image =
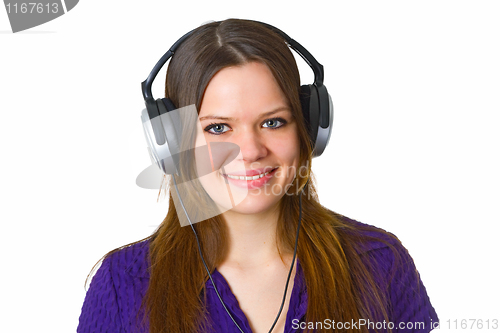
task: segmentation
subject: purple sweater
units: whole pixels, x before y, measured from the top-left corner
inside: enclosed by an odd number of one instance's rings
[[[115,332],[140,333],[148,331],[147,326],[138,325],[138,313],[149,282],[147,259],[149,242],[145,241],[120,250],[105,259],[93,278],[85,299],[79,321],[77,333],[98,332]],[[429,332],[438,323],[438,318],[432,306],[411,258],[400,244],[394,243],[403,256],[391,285],[389,299],[392,309],[390,323],[378,323],[373,321],[342,323],[333,322],[333,318],[326,318],[321,324],[333,332],[335,325],[350,325],[354,328],[359,328],[362,324],[370,329],[377,328],[381,332],[386,332],[385,328],[390,327],[395,332]],[[285,333],[300,332],[305,328],[319,323],[300,322],[306,312],[308,297],[302,269],[297,259],[297,268],[288,311],[286,315]],[[221,304],[209,279],[206,284],[207,305],[215,332],[239,333],[238,329],[231,320]],[[216,269],[212,275],[221,296],[233,317],[245,332],[252,332],[247,319],[223,276]],[[393,265],[394,256],[389,247],[381,242],[370,242],[359,251],[377,262],[375,266],[387,273]],[[356,224],[360,222],[349,220]]]

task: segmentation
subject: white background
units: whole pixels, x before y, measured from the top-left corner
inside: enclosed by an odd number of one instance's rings
[[[1,210],[2,254],[0,332],[75,332],[85,295],[84,281],[94,263],[111,249],[148,236],[163,219],[167,211],[166,202],[156,203],[157,191],[141,189],[135,185],[135,177],[150,164],[139,118],[144,105],[139,87],[163,52],[181,35],[204,22],[232,17],[254,19],[274,24],[306,47],[325,67],[325,81],[335,105],[334,132],[324,155],[313,162],[322,204],[346,216],[389,230],[400,238],[413,257],[445,331],[449,321],[467,319],[500,320],[497,234],[500,221],[499,133],[500,117],[500,3],[496,1],[257,1],[247,2],[223,1],[84,1],[60,18],[22,33],[12,34],[6,12],[0,9],[0,64]],[[312,82],[312,72],[300,61],[303,82]],[[162,77],[154,91],[160,96]],[[464,332],[487,332],[486,328]]]

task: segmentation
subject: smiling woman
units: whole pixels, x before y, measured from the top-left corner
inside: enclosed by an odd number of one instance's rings
[[[328,116],[315,116],[317,108],[331,110],[323,80],[322,68],[306,50],[302,49],[315,73],[315,85],[302,87],[294,58],[286,42],[299,45],[277,30],[258,22],[231,19],[202,25],[173,46],[175,50],[167,71],[165,103],[181,108],[194,104],[199,112],[200,130],[183,132],[181,148],[204,144],[230,143],[239,147],[239,154],[223,168],[191,182],[181,197],[188,209],[178,212],[175,191],[170,191],[168,213],[161,225],[150,237],[108,253],[92,281],[82,311],[78,332],[287,332],[307,331],[324,332],[332,330],[317,324],[329,320],[336,322],[337,332],[403,332],[399,323],[422,322],[418,332],[429,332],[438,319],[410,256],[395,236],[381,229],[352,220],[322,206],[316,194],[311,167],[312,157],[320,155],[329,138],[316,123],[328,124]],[[203,162],[195,155],[195,163],[189,163],[181,156],[180,165],[184,166],[177,175],[165,177],[171,189],[192,176]],[[221,212],[186,229],[181,222],[184,215],[195,215],[196,211],[212,209],[214,205]],[[231,201],[221,193],[230,188]],[[312,328],[306,323],[316,323]]]

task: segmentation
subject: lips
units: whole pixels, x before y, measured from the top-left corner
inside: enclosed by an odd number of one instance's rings
[[[229,172],[221,175],[238,176],[247,176],[247,177],[259,175],[275,170],[278,167],[264,167],[266,168],[255,169],[249,170]]]
[[[257,188],[262,186],[268,182],[274,175],[275,171],[279,168],[265,167],[267,168],[248,170],[241,172],[231,172],[227,174],[220,173],[224,178],[232,184],[239,187],[250,188]]]

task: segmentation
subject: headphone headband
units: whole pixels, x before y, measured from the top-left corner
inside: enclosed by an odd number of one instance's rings
[[[285,33],[279,29],[269,24],[262,22],[254,21],[261,24],[267,27],[271,30],[276,32],[282,36],[289,46],[292,49],[302,57],[311,68],[313,70],[315,78],[313,83],[317,86],[323,85],[324,75],[324,70],[322,65],[315,59],[313,55],[309,52],[299,43],[290,37]]]
[[[194,29],[185,34],[174,43],[170,48],[160,59],[153,68],[146,80],[142,82],[141,87],[142,85],[142,90],[143,96],[146,101],[150,100],[154,101],[151,90],[152,84],[161,69],[164,65],[174,54],[179,45],[180,45],[192,34],[195,29]]]
[[[285,33],[279,29],[269,24],[257,21],[252,21],[258,23],[259,23],[282,36],[289,46],[292,49],[302,57],[314,72],[314,84],[318,87],[323,85],[324,75],[324,70],[322,65],[299,43],[290,37]],[[177,49],[196,29],[193,29],[178,39],[160,59],[153,68],[146,80],[142,82],[142,90],[143,96],[147,103],[148,100],[154,101],[151,90],[152,84],[161,69],[165,64],[174,54]]]

